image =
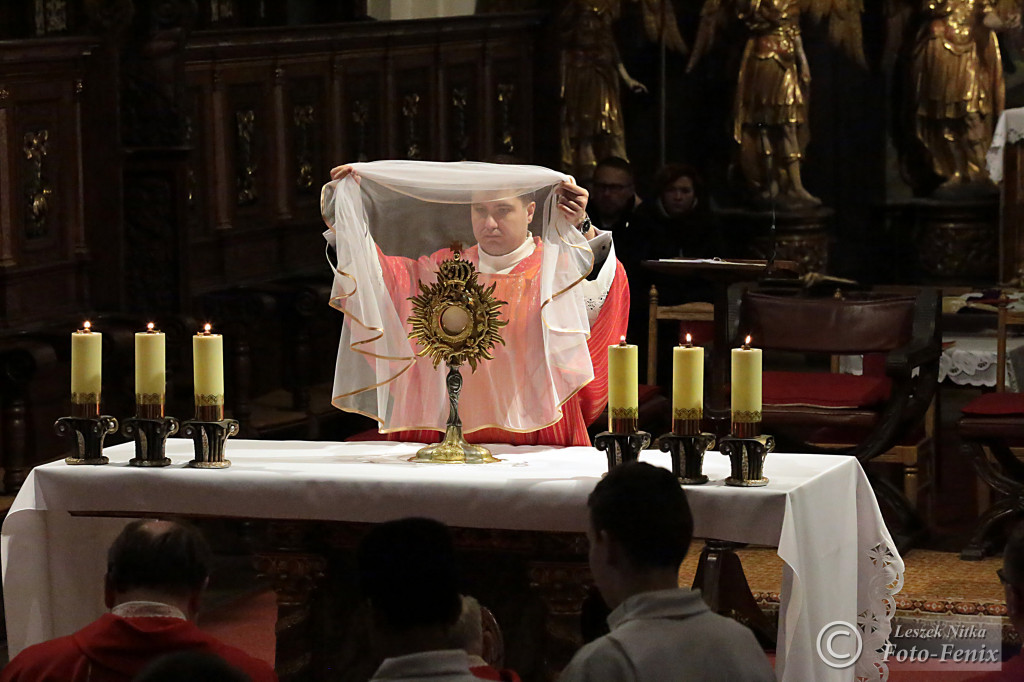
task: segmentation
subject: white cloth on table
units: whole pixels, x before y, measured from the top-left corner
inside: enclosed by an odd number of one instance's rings
[[[441,650],[417,653],[385,659],[371,678],[371,682],[416,682],[420,681],[441,682],[479,682],[470,670],[469,657],[464,650]]]
[[[995,129],[990,147],[986,155],[987,169],[992,180],[997,183],[1001,182],[1003,178],[1004,161],[1003,159],[1005,146],[1017,143],[1024,139],[1024,108],[1005,109],[1001,114]]]
[[[940,357],[938,381],[948,379],[955,384],[992,387],[996,385],[997,356],[995,336],[955,335],[945,334],[943,340],[956,342],[952,345],[944,349]],[[1024,368],[1024,337],[1008,337],[1007,342],[1006,387],[1008,391],[1015,392],[1020,390],[1020,378]]]
[[[174,513],[225,517],[340,521],[376,523],[407,515],[430,516],[457,527],[584,533],[588,523],[586,498],[607,468],[606,455],[590,447],[567,448],[491,446],[501,462],[484,465],[442,465],[407,462],[420,446],[408,443],[364,443],[228,441],[230,469],[215,471],[186,468],[193,455],[192,442],[172,438],[166,445],[172,466],[154,470],[126,466],[135,453],[132,442],[106,449],[111,465],[73,468],[58,462],[33,468],[5,520],[0,541],[9,648],[12,656],[28,645],[77,630],[104,612],[102,586],[106,550],[127,519],[89,516],[115,511],[127,517]],[[864,653],[856,668],[857,675],[884,680],[887,669],[878,654],[889,635],[895,595],[902,586],[903,562],[897,554],[863,470],[855,458],[829,455],[769,454],[764,468],[769,484],[760,488],[736,488],[723,485],[730,471],[727,457],[713,451],[706,453],[704,471],[711,479],[706,485],[686,487],[697,536],[774,546],[784,562],[776,672],[782,680],[853,681],[855,667],[840,670],[827,667],[816,654],[815,640],[822,627],[837,620],[858,624],[864,635]],[[641,460],[668,467],[668,454],[644,450]]]
[[[710,611],[698,590],[673,589],[648,592],[630,596],[608,616],[611,632],[580,648],[560,677],[560,682],[643,682],[649,680],[681,680],[698,679],[708,682],[774,682],[775,675],[767,658],[751,631],[740,623]]]

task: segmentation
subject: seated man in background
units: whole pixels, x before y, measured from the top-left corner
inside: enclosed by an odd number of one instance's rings
[[[357,554],[357,564],[360,586],[369,604],[374,638],[379,644],[385,659],[370,680],[443,680],[447,682],[479,682],[470,669],[470,659],[466,651],[452,645],[451,630],[458,620],[462,609],[454,544],[448,528],[441,522],[424,518],[406,518],[374,526],[360,544]]]
[[[607,618],[612,631],[579,649],[561,676],[561,682],[592,681],[626,682],[630,681],[695,680],[731,682],[776,680],[770,663],[750,630],[733,620],[711,612],[698,591],[678,588],[679,568],[692,539],[693,521],[685,495],[672,472],[644,463],[629,463],[613,468],[595,487],[590,496],[589,563],[596,584],[612,613]]]
[[[150,663],[165,654],[180,651],[204,652],[214,654],[245,673],[255,682],[277,681],[277,676],[269,665],[202,632],[194,623],[209,576],[211,553],[201,534],[193,527],[171,521],[137,520],[127,525],[109,549],[104,599],[110,612],[74,634],[38,644],[25,649],[0,671],[2,682],[129,682]]]
[[[635,188],[633,171],[629,162],[619,157],[612,156],[601,160],[596,166],[591,186],[591,203],[587,211],[593,222],[599,229],[612,231],[617,238],[621,238],[621,233],[629,227],[634,209],[641,204]]]

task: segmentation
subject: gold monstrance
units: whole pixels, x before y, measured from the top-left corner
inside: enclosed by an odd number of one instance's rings
[[[436,282],[429,286],[420,283],[421,294],[409,298],[413,303],[413,311],[409,318],[412,329],[408,338],[417,340],[423,348],[417,356],[430,355],[435,368],[444,360],[448,368],[446,381],[450,410],[444,439],[439,443],[421,448],[412,461],[481,463],[498,461],[486,448],[468,443],[463,437],[461,420],[458,411],[458,402],[462,384],[460,365],[468,362],[474,372],[479,361],[493,359],[490,351],[498,342],[505,344],[498,330],[508,322],[499,319],[498,310],[505,302],[494,298],[495,283],[485,289],[479,282],[473,264],[461,258],[459,245],[454,245],[453,257],[441,262]]]

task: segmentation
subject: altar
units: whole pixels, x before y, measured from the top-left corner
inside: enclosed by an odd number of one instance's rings
[[[9,649],[12,656],[28,645],[74,631],[103,612],[102,583],[107,547],[129,518],[162,515],[268,520],[375,523],[412,514],[437,518],[466,533],[498,531],[564,534],[581,576],[586,577],[587,496],[606,468],[606,456],[595,449],[493,446],[501,462],[485,465],[408,463],[418,445],[386,442],[358,443],[240,441],[228,442],[229,470],[185,469],[193,444],[176,438],[167,443],[172,465],[159,470],[128,467],[132,443],[108,448],[109,466],[69,467],[58,461],[32,470],[2,528],[2,566]],[[780,680],[852,680],[865,673],[881,678],[874,665],[889,633],[895,595],[902,585],[903,564],[884,525],[869,483],[855,458],[824,455],[769,454],[764,470],[771,483],[762,488],[727,488],[728,459],[714,451],[707,453],[705,467],[710,483],[685,488],[694,514],[696,536],[775,546],[784,562],[776,668]],[[820,631],[837,621],[861,625],[864,653],[856,666],[835,667],[822,661]],[[640,459],[669,467],[668,454],[646,450]],[[532,588],[543,589],[543,580],[535,577]]]

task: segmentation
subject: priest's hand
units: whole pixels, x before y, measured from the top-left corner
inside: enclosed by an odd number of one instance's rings
[[[350,175],[351,175],[358,184],[360,180],[359,174],[348,164],[335,167],[331,169],[330,174],[331,180],[341,180]]]
[[[587,217],[586,208],[590,194],[586,189],[579,186],[572,180],[561,182],[556,191],[558,195],[558,208],[571,225],[579,227]],[[595,235],[592,226],[583,237],[590,239]]]

